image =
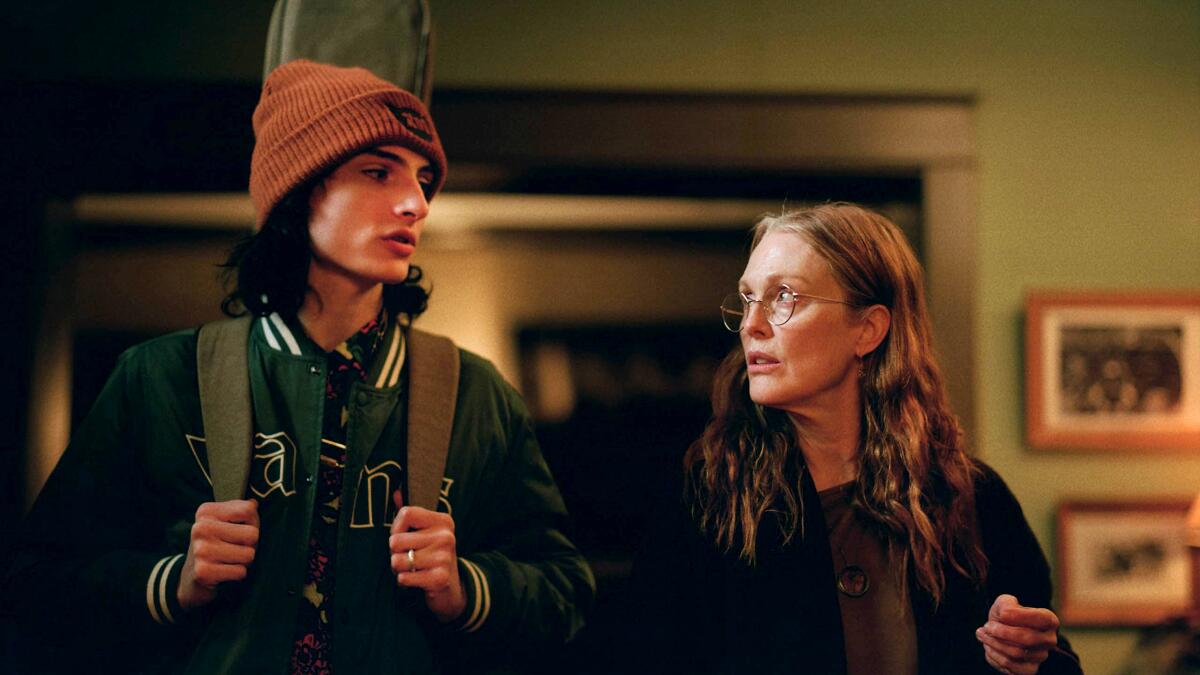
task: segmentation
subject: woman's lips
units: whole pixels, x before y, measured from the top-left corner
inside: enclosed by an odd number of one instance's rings
[[[747,370],[749,374],[765,374],[777,368],[781,365],[779,361],[773,357],[763,352],[752,351],[746,354]]]

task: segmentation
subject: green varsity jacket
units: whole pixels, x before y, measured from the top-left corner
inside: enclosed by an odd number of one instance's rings
[[[254,320],[248,349],[254,437],[247,497],[259,500],[260,539],[248,580],[223,584],[213,605],[185,615],[175,597],[197,506],[213,499],[197,389],[195,331],[178,332],[127,350],[64,454],[22,528],[21,543],[6,578],[6,593],[48,652],[93,670],[156,671],[200,673],[282,673],[288,665],[304,577],[321,440],[326,361],[321,350],[274,315]],[[454,625],[439,625],[426,610],[421,592],[397,587],[389,565],[388,535],[395,508],[390,494],[398,487],[410,494],[409,476],[428,475],[442,459],[408,434],[446,411],[411,408],[404,351],[411,342],[395,324],[363,383],[355,383],[351,396],[338,539],[333,668],[344,673],[426,673],[487,670],[522,652],[531,653],[569,640],[580,627],[594,595],[594,579],[585,561],[564,534],[565,507],[539,450],[524,403],[486,360],[461,349],[457,401],[440,486],[435,485],[437,508],[453,515],[467,609]]]

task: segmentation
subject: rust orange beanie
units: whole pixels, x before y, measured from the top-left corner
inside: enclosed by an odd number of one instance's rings
[[[249,189],[256,213],[256,227],[260,229],[277,203],[294,188],[331,170],[354,154],[379,145],[397,145],[421,154],[429,160],[436,174],[430,198],[443,186],[446,173],[446,159],[432,120],[420,99],[362,68],[344,68],[303,60],[295,60],[276,67],[267,78],[252,119],[256,141],[252,156]]]

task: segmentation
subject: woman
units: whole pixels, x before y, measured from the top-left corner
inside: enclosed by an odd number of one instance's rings
[[[656,670],[849,673],[1079,672],[1079,666],[1049,607],[1051,593],[1047,563],[1015,499],[994,471],[967,456],[958,421],[950,411],[933,351],[920,267],[899,229],[880,214],[843,202],[763,219],[755,228],[752,251],[738,289],[720,308],[726,325],[741,341],[719,368],[714,387],[712,421],[684,456],[684,500],[653,525],[634,577],[647,614],[637,639]]]
[[[216,470],[229,464],[208,443],[197,388],[197,332],[189,329],[145,343],[127,351],[31,511],[3,596],[30,626],[15,672],[400,673],[476,672],[562,644],[580,628],[594,591],[592,573],[562,530],[566,510],[539,450],[524,403],[487,361],[409,326],[427,305],[420,272],[412,263],[432,200],[445,181],[446,159],[432,120],[419,99],[361,68],[343,68],[301,60],[281,65],[268,76],[253,120],[256,139],[249,178],[257,229],[226,261],[236,283],[225,309],[250,314],[245,373],[252,394],[253,446],[248,482],[233,498],[216,496]]]

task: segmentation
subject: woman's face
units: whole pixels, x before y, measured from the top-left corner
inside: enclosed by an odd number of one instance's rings
[[[429,161],[420,154],[399,146],[383,146],[365,151],[348,159],[315,188],[310,199],[309,231],[312,253],[309,282],[315,287],[324,279],[337,278],[368,287],[381,283],[399,283],[405,281],[428,211],[426,192],[434,177]]]
[[[740,335],[747,362],[750,398],[756,403],[804,416],[809,416],[848,405],[857,405],[859,368],[856,350],[863,329],[855,309],[841,303],[814,301],[798,296],[792,317],[781,326],[770,325],[763,303],[753,303],[744,321]],[[799,293],[844,300],[847,296],[834,278],[827,264],[803,237],[793,232],[777,231],[766,234],[751,254],[738,289],[752,300],[768,299],[768,293],[782,284]]]

